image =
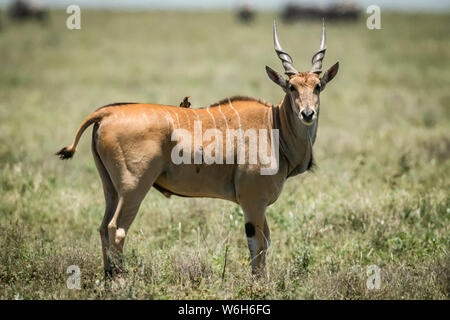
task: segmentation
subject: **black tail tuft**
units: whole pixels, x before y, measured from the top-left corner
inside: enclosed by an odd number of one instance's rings
[[[71,147],[65,147],[56,153],[54,154],[57,155],[62,160],[66,160],[72,158],[75,152]]]

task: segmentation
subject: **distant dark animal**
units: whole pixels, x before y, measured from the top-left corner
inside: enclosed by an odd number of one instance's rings
[[[237,17],[241,22],[245,23],[249,23],[254,20],[255,15],[255,11],[249,6],[248,5],[244,5],[239,8],[237,12]]]
[[[343,2],[326,7],[322,7],[311,5],[307,6],[305,5],[289,4],[285,6],[281,13],[282,19],[286,22],[291,22],[305,20],[313,20],[320,19],[324,18],[328,20],[354,21],[358,19],[360,15],[361,11],[356,5],[347,2]]]
[[[324,17],[329,20],[354,21],[358,20],[359,16],[360,16],[361,12],[357,6],[353,4],[345,2],[342,2],[344,3],[329,6],[329,7],[325,9],[325,12]]]
[[[287,4],[282,10],[281,15],[282,19],[286,22],[293,22],[297,20],[312,19],[317,19],[322,17],[323,13],[320,7],[312,6],[306,6],[294,4]]]
[[[21,20],[36,19],[42,22],[46,20],[48,16],[48,10],[43,6],[29,0],[15,0],[12,4],[8,9],[8,14],[11,19],[16,20]]]

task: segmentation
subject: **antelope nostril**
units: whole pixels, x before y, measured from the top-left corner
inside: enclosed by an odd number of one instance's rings
[[[303,119],[308,121],[311,120],[314,114],[314,111],[310,109],[304,109],[306,110],[302,110],[301,114],[303,118]]]

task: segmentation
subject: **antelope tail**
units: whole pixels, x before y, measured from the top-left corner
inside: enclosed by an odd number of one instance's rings
[[[98,110],[87,117],[77,131],[76,134],[75,138],[71,146],[68,146],[63,148],[56,153],[54,154],[57,155],[62,160],[64,160],[72,158],[76,150],[76,147],[84,131],[92,124],[98,122],[105,116],[109,113],[104,111],[107,111],[105,110]]]

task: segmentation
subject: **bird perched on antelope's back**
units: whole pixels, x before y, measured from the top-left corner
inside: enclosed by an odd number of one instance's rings
[[[188,108],[192,105],[191,104],[188,99],[190,98],[190,96],[186,96],[180,104],[180,107],[187,108]]]

